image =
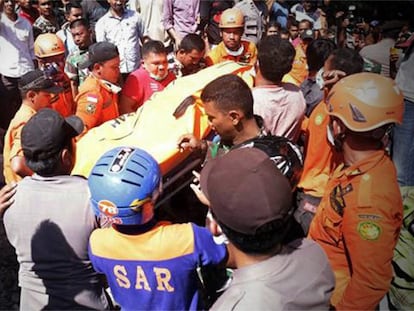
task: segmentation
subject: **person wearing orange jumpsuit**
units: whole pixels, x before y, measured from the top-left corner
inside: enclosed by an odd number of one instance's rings
[[[358,73],[344,78],[335,84],[327,98],[327,110],[330,117],[329,129],[332,144],[342,151],[345,160],[334,171],[329,179],[325,193],[310,227],[309,236],[323,247],[328,257],[336,279],[336,286],[331,299],[332,306],[337,310],[374,310],[388,291],[393,274],[391,262],[402,222],[402,202],[397,182],[395,168],[385,149],[385,139],[392,123],[401,123],[403,111],[403,96],[392,80],[373,73]]]

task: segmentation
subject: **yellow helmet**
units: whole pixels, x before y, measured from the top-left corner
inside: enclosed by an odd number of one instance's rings
[[[401,123],[402,121],[404,107],[403,100],[403,96],[393,80],[374,73],[357,73],[344,78],[335,84],[329,93],[327,99],[327,110],[329,115],[339,118],[345,125],[349,129],[356,132],[364,132],[372,130],[389,123]]]
[[[49,57],[65,53],[65,48],[64,44],[60,38],[56,34],[50,33],[39,34],[34,43],[34,52],[36,57],[41,58]]]
[[[236,8],[229,8],[224,11],[221,15],[219,26],[219,28],[243,28],[244,26],[244,16],[241,10],[240,10]]]

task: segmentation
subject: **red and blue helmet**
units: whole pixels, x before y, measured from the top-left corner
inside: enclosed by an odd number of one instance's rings
[[[152,213],[149,219],[145,212],[144,206],[151,202],[154,192],[159,189],[161,178],[161,173],[157,161],[148,153],[142,149],[130,147],[117,147],[107,152],[100,157],[93,168],[88,179],[89,188],[91,193],[91,200],[94,211],[96,215],[112,223],[127,225],[139,225],[147,222],[151,219]]]

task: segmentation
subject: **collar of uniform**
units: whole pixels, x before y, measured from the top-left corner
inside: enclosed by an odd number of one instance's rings
[[[108,11],[108,13],[110,18],[114,18],[120,20],[121,20],[125,17],[127,13],[127,9],[125,7],[121,17],[117,16],[119,15],[114,14],[111,8]]]
[[[227,53],[232,56],[238,56],[242,55],[242,54],[244,50],[244,46],[245,45],[241,44],[240,48],[236,51],[229,50],[226,46],[224,46]]]
[[[91,75],[94,79],[98,80],[101,85],[106,89],[111,92],[116,94],[120,92],[122,89],[122,88],[110,82],[103,79],[96,77],[92,72]]]
[[[108,81],[101,79],[100,80],[105,87],[113,93],[115,94],[119,93],[122,89],[122,88]]]
[[[379,150],[375,152],[370,156],[358,162],[351,166],[347,167],[346,168],[344,163],[340,164],[334,171],[333,175],[335,176],[333,177],[339,177],[343,175],[350,176],[360,175],[365,173],[378,164],[386,155],[384,150]]]

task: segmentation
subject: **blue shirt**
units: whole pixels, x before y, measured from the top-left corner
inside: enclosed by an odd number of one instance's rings
[[[196,310],[198,305],[197,276],[196,270],[198,266],[221,263],[226,257],[226,248],[224,244],[219,245],[215,243],[211,234],[208,230],[190,223],[169,225],[159,224],[145,233],[134,235],[123,234],[112,228],[94,230],[90,238],[89,256],[96,271],[105,274],[116,302],[120,304],[123,310]]]
[[[270,21],[274,21],[279,22],[282,28],[287,28],[287,21],[289,13],[289,11],[287,7],[282,5],[276,1],[277,2],[274,2],[270,10]]]

